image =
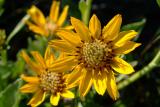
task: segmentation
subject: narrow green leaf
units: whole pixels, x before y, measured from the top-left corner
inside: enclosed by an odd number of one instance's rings
[[[87,1],[83,0],[80,0],[79,5],[79,9],[81,13],[81,17],[83,22],[84,22],[87,26],[89,21],[90,15],[90,13],[92,4],[92,0],[85,0]]]
[[[134,30],[140,33],[144,26],[146,22],[146,19],[144,18],[140,20],[140,21],[128,24],[123,26],[121,30],[124,31],[130,30]]]
[[[6,86],[7,88],[8,82],[8,78],[11,74],[10,70],[11,72],[11,69],[6,65],[0,65],[0,91],[2,91]],[[0,105],[0,107],[1,107],[1,106]]]
[[[20,103],[21,95],[19,91],[20,85],[21,87],[22,81],[19,79],[18,79],[13,83],[8,85],[8,87],[7,87],[2,91],[0,93],[0,107],[18,107],[19,101]]]
[[[156,0],[159,7],[160,7],[160,0]]]

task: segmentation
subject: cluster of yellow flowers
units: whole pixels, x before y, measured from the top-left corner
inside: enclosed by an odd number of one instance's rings
[[[71,26],[67,26],[63,27],[64,23],[66,19],[69,7],[65,6],[60,16],[59,14],[59,1],[53,1],[50,12],[49,16],[46,18],[38,8],[34,6],[31,7],[28,12],[32,20],[27,22],[29,29],[38,34],[46,37],[46,38],[57,35],[60,38],[49,40],[48,45],[43,58],[38,51],[32,51],[31,53],[34,59],[34,62],[23,50],[21,54],[24,59],[28,65],[36,74],[36,76],[27,76],[23,75],[20,77],[28,83],[21,87],[20,90],[23,93],[35,93],[33,97],[29,102],[28,105],[37,106],[41,104],[45,100],[46,95],[50,95],[50,101],[52,105],[58,105],[61,96],[65,98],[74,98],[74,95],[69,89],[77,86],[81,97],[85,97],[85,96],[89,91],[92,86],[94,86],[94,88],[98,94],[103,95],[105,92],[107,90],[112,99],[116,100],[119,96],[116,84],[115,77],[115,71],[122,74],[129,74],[135,71],[134,70],[133,67],[127,62],[120,58],[120,55],[129,53],[129,52],[133,51],[136,47],[140,46],[140,43],[136,43],[130,40],[136,36],[138,32],[132,31],[134,30],[120,32],[121,22],[122,24],[122,18],[119,14],[113,17],[105,27],[101,30],[101,24],[99,20],[95,14],[91,17],[89,24],[89,28],[81,21],[71,16]],[[58,58],[55,58],[54,54],[53,49],[59,50],[61,52]]]

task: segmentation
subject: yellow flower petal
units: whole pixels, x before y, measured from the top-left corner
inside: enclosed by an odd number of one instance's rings
[[[95,14],[91,17],[89,24],[89,29],[93,37],[98,38],[99,38],[99,37],[101,34],[101,24],[99,20]]]
[[[58,20],[57,24],[60,26],[62,26],[62,25],[66,19],[68,12],[69,6],[65,6],[62,13],[61,14]]]
[[[141,43],[137,43],[130,41],[126,42],[122,47],[117,47],[119,48],[114,49],[114,53],[117,54],[127,54],[132,51],[136,48],[141,45]]]
[[[91,72],[86,71],[85,68],[81,71],[85,73],[84,74],[81,81],[80,82],[79,88],[80,96],[83,97],[88,93],[92,85],[93,80],[92,82],[92,76]]]
[[[46,21],[44,16],[42,12],[35,6],[33,6],[27,11],[29,15],[30,15],[32,19],[36,24],[41,26],[45,25]]]
[[[32,83],[38,84],[39,82],[39,78],[37,77],[33,77],[22,75],[21,74],[21,78],[27,82]]]
[[[118,37],[113,41],[113,44],[118,47],[120,47],[125,44],[125,42],[130,40],[136,36],[137,34],[138,33],[133,30],[129,30],[131,31],[126,31],[120,32]]]
[[[51,95],[50,100],[51,104],[55,106],[57,106],[60,99],[60,97],[59,93],[55,95]]]
[[[74,98],[75,97],[73,93],[71,91],[65,90],[65,91],[61,93],[61,96],[65,98]]]
[[[27,21],[26,24],[28,25],[29,29],[35,33],[45,36],[48,36],[48,34],[43,27],[41,27],[31,23],[32,22]]]
[[[41,74],[42,71],[41,70],[37,64],[33,62],[30,58],[26,53],[27,52],[23,51],[22,50],[21,55],[26,62],[32,70],[36,72],[37,74]]]
[[[77,66],[69,75],[66,81],[67,81],[68,85],[67,87],[71,88],[76,86],[77,84],[80,80],[82,76],[81,75],[82,71],[81,73],[82,68],[79,66]]]
[[[56,22],[58,18],[59,14],[59,2],[55,1],[53,1],[51,7],[49,16],[52,21],[53,19],[53,22]]]
[[[106,85],[106,81],[107,77],[106,72],[101,73],[103,74],[94,73],[93,84],[94,82],[94,87],[98,94],[103,95],[104,95],[105,92],[107,87]]]
[[[72,46],[65,41],[63,40],[51,40],[49,43],[50,46],[54,48],[63,52],[69,52],[69,53],[73,51],[73,47],[72,49],[73,46]],[[67,34],[67,36],[68,36],[68,35]]]
[[[119,73],[124,74],[129,74],[134,72],[134,70],[132,66],[128,63],[122,59],[117,57],[115,57],[112,62],[111,65],[112,68]]]
[[[75,60],[75,58],[71,56],[69,57],[67,57],[60,60],[55,61],[49,68],[49,70],[53,71],[54,72],[62,72],[71,70],[76,63],[74,60]]]
[[[30,84],[26,84],[21,87],[20,90],[22,93],[33,93],[37,91],[38,89],[38,85],[37,84],[33,84],[29,83]]]
[[[64,29],[69,30],[75,29],[74,28],[74,27],[70,25],[69,26],[65,26]]]
[[[77,19],[73,17],[71,17],[71,22],[72,26],[73,26],[80,37],[83,41],[89,42],[91,39],[91,35],[90,37],[89,31],[87,27],[84,23]]]
[[[45,52],[44,59],[46,61],[46,65],[47,67],[51,65],[55,60],[55,57],[53,52],[52,51],[51,47],[49,46],[48,46]]]
[[[62,51],[57,59],[57,61],[62,60],[66,57],[68,57],[67,53],[63,52]]]
[[[117,100],[119,97],[119,93],[117,88],[115,79],[114,75],[112,71],[109,71],[107,77],[107,90],[110,96],[113,100]]]
[[[45,62],[43,58],[40,54],[41,53],[39,53],[36,51],[32,51],[31,53],[35,60],[39,65],[39,67],[46,68],[46,66]]]
[[[75,35],[77,34],[73,32],[68,30],[61,30],[57,32],[57,35],[62,39],[66,41],[73,46],[75,46],[75,47],[81,42],[79,36]],[[67,36],[66,37],[66,35],[67,35]]]
[[[107,41],[111,41],[115,39],[117,37],[120,30],[121,25],[122,21],[122,18],[120,14],[119,14],[115,16],[109,21],[109,22],[103,29],[102,34],[105,40]]]
[[[27,105],[29,105],[34,106],[34,107],[39,105],[44,101],[46,94],[46,92],[44,92],[41,90],[39,90],[39,92],[38,90],[32,98]]]

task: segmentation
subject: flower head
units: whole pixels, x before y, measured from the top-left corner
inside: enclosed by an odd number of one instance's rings
[[[53,36],[56,32],[56,30],[62,28],[67,29],[71,29],[72,27],[70,26],[62,27],[66,19],[68,11],[69,6],[65,6],[60,16],[59,15],[59,3],[60,5],[59,1],[53,1],[50,11],[50,13],[48,17],[46,19],[45,17],[41,11],[35,6],[32,6],[28,11],[28,13],[31,17],[31,23],[29,20],[27,23],[29,27],[29,29],[36,33],[41,35],[44,36],[48,37],[49,36]]]
[[[67,76],[57,70],[57,72],[54,71],[50,69],[50,67],[53,69],[51,66],[56,65],[58,66],[59,60],[60,62],[63,55],[61,55],[59,59],[55,60],[54,56],[50,48],[48,47],[45,53],[44,59],[38,52],[32,52],[32,56],[34,57],[35,61],[32,61],[27,54],[23,51],[22,52],[22,56],[28,65],[37,75],[35,76],[28,76],[22,75],[21,78],[27,82],[29,82],[28,83],[21,87],[20,90],[23,93],[35,93],[31,100],[29,101],[28,105],[35,106],[33,107],[37,106],[43,102],[45,98],[46,94],[50,94],[50,100],[51,104],[57,106],[60,98],[60,96],[67,98],[74,98],[74,94],[70,91],[68,90],[71,86],[71,85],[67,83]],[[57,67],[54,69],[62,69],[59,67]]]
[[[122,17],[118,14],[110,20],[108,24],[101,31],[101,24],[96,15],[93,15],[90,20],[89,25],[89,30],[84,24],[84,23],[79,20],[75,18],[71,17],[71,23],[75,30],[75,32],[70,31],[66,30],[59,30],[57,34],[63,40],[53,40],[49,43],[50,45],[51,46],[68,54],[68,58],[74,57],[74,62],[76,63],[71,64],[75,66],[73,71],[70,75],[68,79],[69,82],[73,83],[77,81],[79,81],[79,91],[81,96],[85,96],[87,94],[91,87],[93,85],[98,94],[103,95],[107,89],[110,96],[115,100],[119,97],[119,96],[115,80],[114,71],[117,71],[118,73],[125,74],[129,74],[133,72],[134,72],[134,70],[132,66],[128,63],[119,57],[120,55],[129,53],[130,52],[140,45],[140,43],[136,43],[131,41],[130,40],[137,35],[137,32],[133,31],[134,30],[120,32],[120,28],[122,21]]]

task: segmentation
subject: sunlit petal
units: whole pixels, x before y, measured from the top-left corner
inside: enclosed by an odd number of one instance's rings
[[[74,60],[76,59],[73,57],[67,57],[65,58],[64,58],[60,60],[55,61],[50,67],[49,70],[53,71],[54,72],[62,72],[71,70],[76,63]]]
[[[23,51],[22,50],[21,55],[29,66],[32,70],[38,74],[41,74],[42,71],[41,70],[36,63],[32,61],[28,55],[27,55],[25,51]]]
[[[43,27],[41,27],[31,23],[32,22],[27,21],[26,23],[31,31],[32,31],[43,36],[47,36],[48,34]]]
[[[42,68],[46,68],[46,66],[45,62],[43,58],[40,54],[40,53],[36,51],[32,51],[31,53],[35,60]]]
[[[99,20],[95,14],[91,17],[89,24],[89,29],[93,37],[98,38],[99,38],[99,37],[101,34],[101,24]]]
[[[21,78],[27,82],[31,83],[35,83],[35,84],[39,83],[39,79],[40,78],[36,77],[31,76],[33,77],[29,76],[21,75]]]
[[[28,13],[31,17],[34,22],[38,25],[43,26],[46,22],[45,17],[41,11],[35,6],[33,6],[27,11]]]
[[[107,90],[109,94],[113,100],[117,100],[119,97],[119,93],[117,88],[115,79],[114,75],[112,71],[109,71],[107,75]]]
[[[79,66],[77,66],[69,75],[66,81],[67,81],[69,89],[70,88],[76,86],[82,77],[81,73],[82,74],[81,70],[83,69]]]
[[[111,64],[111,67],[116,71],[119,73],[125,74],[129,74],[134,72],[134,70],[132,66],[128,63],[122,59],[117,57],[115,57]]]
[[[102,33],[103,37],[106,41],[112,41],[113,40],[118,36],[120,29],[122,21],[122,18],[120,14],[119,14],[115,16],[109,21],[109,22],[103,29]]]
[[[113,42],[115,46],[120,47],[126,43],[126,41],[128,41],[135,37],[137,34],[138,33],[133,30],[129,30],[131,31],[126,31],[120,32],[118,36]]]
[[[83,72],[84,74],[80,83],[79,88],[80,96],[84,97],[89,91],[92,85],[93,81],[92,82],[92,77],[91,72],[86,71],[84,67]]]
[[[105,93],[107,86],[106,85],[106,81],[107,77],[106,72],[104,72],[100,74],[96,73],[94,73],[93,84],[94,82],[94,87],[98,94],[103,95]]]
[[[39,105],[44,101],[46,94],[47,93],[42,91],[42,90],[38,90],[40,91],[37,91],[29,102],[28,105],[30,105],[34,107]]]
[[[66,19],[68,12],[69,6],[65,6],[62,13],[61,14],[58,20],[57,24],[60,26],[62,26],[62,25]]]
[[[136,43],[131,41],[127,41],[124,45],[115,49],[114,48],[114,53],[117,54],[127,54],[132,51],[136,48],[140,46],[142,44],[140,43]]]
[[[20,90],[22,93],[33,93],[37,91],[38,89],[38,85],[37,84],[33,84],[29,83],[30,84],[26,84],[21,87]]]
[[[61,30],[57,32],[57,34],[60,38],[64,40],[70,44],[76,47],[81,41],[80,40],[79,36],[75,35],[77,34],[73,32],[68,30]],[[67,35],[67,36],[66,37],[66,35]]]
[[[52,21],[53,19],[53,22],[56,22],[58,18],[59,14],[59,2],[55,1],[53,1],[51,7],[49,16]]]
[[[79,20],[73,17],[71,17],[71,22],[72,26],[73,26],[80,37],[83,41],[89,42],[91,39],[91,37],[89,33],[89,30],[85,24]]]
[[[72,49],[72,46],[70,44],[63,40],[53,40],[49,42],[49,45],[54,48],[63,52],[72,52],[74,48],[74,46]]]
[[[67,98],[74,98],[74,94],[70,91],[66,90],[64,90],[61,94],[62,97]]]
[[[55,95],[52,94],[50,98],[50,101],[52,105],[57,106],[60,99],[60,94],[58,93]]]

